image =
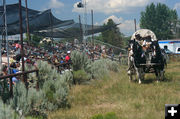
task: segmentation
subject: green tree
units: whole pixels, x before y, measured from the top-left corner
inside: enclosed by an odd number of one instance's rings
[[[178,16],[176,10],[173,10],[169,8],[164,4],[159,3],[156,5],[153,3],[151,3],[151,4],[147,6],[145,11],[141,12],[140,24],[140,28],[144,28],[152,30],[156,35],[158,39],[170,39],[174,37],[173,32],[173,31],[175,28],[177,22]]]
[[[108,24],[104,24],[104,27],[108,27],[109,29],[103,32],[102,33],[102,41],[106,43],[108,43],[112,45],[120,47],[118,46],[122,46],[122,39],[121,34],[119,29],[116,25],[112,19],[109,19],[107,23]]]

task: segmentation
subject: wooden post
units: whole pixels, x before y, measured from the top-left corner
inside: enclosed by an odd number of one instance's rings
[[[93,16],[93,10],[91,10],[92,22],[92,39],[93,51],[93,56],[92,60],[94,61],[94,48],[95,50],[94,45],[94,29]]]
[[[36,71],[36,75],[38,79],[37,82],[36,86],[36,90],[39,90],[39,71],[40,70]]]
[[[23,74],[25,70],[24,61],[24,55],[23,42],[23,34],[22,21],[22,13],[21,0],[19,0],[19,14],[20,28],[20,33],[21,47],[21,52],[22,66],[22,72]],[[24,73],[23,76],[23,81],[26,85],[26,81]]]
[[[12,77],[10,77],[10,85],[9,83],[10,87],[10,97],[13,97],[13,86]]]
[[[81,21],[81,16],[79,14],[79,18],[80,30],[80,42],[84,41],[83,40],[83,34]]]
[[[26,8],[26,21],[27,31],[28,39],[28,43],[30,46],[30,39],[31,41],[30,37],[29,28],[29,23],[28,10],[27,0],[25,0]]]
[[[135,31],[135,33],[137,29],[136,26],[136,19],[134,19]]]

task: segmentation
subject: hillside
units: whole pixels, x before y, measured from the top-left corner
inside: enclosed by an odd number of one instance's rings
[[[104,114],[108,112],[114,112],[119,119],[164,119],[165,113],[165,104],[173,104],[180,103],[180,62],[171,62],[166,69],[166,73],[165,74],[166,80],[157,84],[156,82],[154,74],[147,74],[144,83],[140,85],[134,82],[130,83],[127,76],[126,72],[127,66],[120,66],[120,73],[111,73],[111,78],[100,80],[96,80],[92,81],[87,85],[79,85],[73,86],[70,92],[69,101],[71,105],[70,109],[63,110],[63,109],[49,114],[49,119],[90,119],[93,115],[100,114]]]

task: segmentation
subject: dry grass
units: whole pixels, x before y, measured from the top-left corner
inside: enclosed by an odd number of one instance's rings
[[[92,81],[89,85],[77,85],[73,87],[70,92],[69,101],[71,105],[71,109],[61,109],[55,112],[49,114],[49,119],[87,119],[91,118],[94,114],[103,114],[109,112],[115,112],[119,119],[163,119],[164,117],[165,104],[171,104],[180,103],[180,62],[171,62],[166,70],[166,80],[160,83],[156,83],[154,74],[147,74],[144,83],[140,85],[134,82],[129,82],[126,71],[127,67],[122,65],[120,73],[111,73],[111,79],[96,80]]]

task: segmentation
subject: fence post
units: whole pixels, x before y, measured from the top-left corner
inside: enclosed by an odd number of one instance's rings
[[[10,97],[13,97],[13,86],[12,77],[10,77],[10,85],[9,83],[10,87]]]
[[[36,73],[36,75],[38,79],[36,85],[36,90],[39,90],[39,70],[37,70]]]

